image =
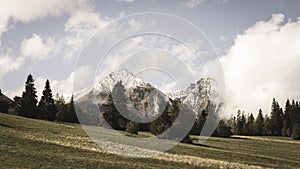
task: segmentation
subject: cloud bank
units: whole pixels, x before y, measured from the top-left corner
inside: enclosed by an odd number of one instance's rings
[[[271,105],[271,100],[274,97],[280,101],[282,107],[287,98],[300,99],[300,80],[299,76],[300,68],[300,17],[295,21],[290,20],[286,21],[283,14],[273,14],[271,20],[257,22],[251,27],[246,30],[235,38],[234,43],[228,51],[228,53],[221,57],[221,61],[224,70],[226,83],[226,94],[227,108],[226,112],[228,115],[236,113],[237,109],[242,109],[249,113],[257,113],[258,109],[262,108],[265,113],[269,113]]]

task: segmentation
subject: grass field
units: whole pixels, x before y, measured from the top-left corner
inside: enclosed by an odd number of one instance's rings
[[[92,142],[85,134],[80,125],[58,123],[29,119],[0,113],[0,168],[300,168],[300,141],[296,141],[289,138],[281,137],[249,137],[235,136],[232,138],[218,138],[212,137],[202,144],[197,143],[198,137],[192,135],[195,145],[181,143],[166,153],[150,158],[132,158],[124,157],[107,153]]]

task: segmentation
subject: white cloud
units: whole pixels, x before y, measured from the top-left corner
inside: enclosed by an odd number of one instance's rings
[[[24,62],[24,58],[20,57],[11,56],[10,53],[12,52],[8,52],[0,54],[0,80],[1,82],[1,78],[5,76],[6,74],[16,70],[20,68],[20,67]]]
[[[0,9],[0,38],[1,40],[1,35],[9,30],[14,22],[28,22],[44,18],[50,16],[59,16],[63,14],[64,13],[69,13],[73,11],[80,6],[82,6],[88,2],[84,0],[70,1],[53,0],[51,1],[29,0],[27,1],[17,0],[11,0],[9,1],[1,2]],[[1,41],[0,44],[1,46]]]
[[[209,3],[214,3],[218,4],[227,2],[230,0],[179,0],[180,3],[185,6],[189,8],[195,8],[205,3],[211,2]]]
[[[300,79],[298,74],[300,70],[300,19],[293,22],[290,20],[285,23],[283,14],[274,14],[270,20],[258,22],[246,30],[243,34],[237,35],[233,45],[229,50],[221,59],[225,75],[227,92],[227,113],[232,114],[236,113],[236,109],[243,109],[248,112],[257,113],[258,109],[262,107],[266,114],[269,112],[272,98],[274,97],[279,100],[282,106],[287,98],[300,99]]]
[[[65,49],[64,58],[66,59],[70,59],[74,57],[80,50],[85,44],[85,43],[89,38],[103,27],[108,24],[109,19],[105,19],[101,17],[99,13],[94,12],[92,8],[86,8],[78,10],[72,14],[66,23],[64,29],[67,34],[67,36],[62,39],[62,42]]]
[[[66,59],[74,58],[79,52],[81,48],[92,35],[102,27],[106,25],[109,19],[100,17],[100,14],[94,11],[94,5],[88,0],[62,1],[58,0],[48,1],[47,2],[36,0],[23,1],[14,0],[1,3],[0,10],[0,46],[1,44],[1,35],[9,30],[13,26],[15,22],[28,22],[33,21],[51,16],[59,17],[66,13],[69,17],[63,28],[67,36],[57,37],[48,37],[35,34],[30,38],[24,40],[21,44],[21,51],[23,55],[31,58],[32,59],[43,59],[47,58],[57,50],[62,49],[60,54]]]
[[[180,2],[185,6],[189,8],[193,8],[198,6],[205,2],[207,0],[181,0]]]
[[[21,50],[22,54],[26,57],[30,57],[33,60],[40,60],[48,58],[52,53],[52,56],[55,52],[56,48],[56,44],[54,39],[52,38],[48,38],[45,40],[42,39],[39,35],[35,34],[32,34],[34,35],[30,38],[23,40],[23,42],[21,44]]]

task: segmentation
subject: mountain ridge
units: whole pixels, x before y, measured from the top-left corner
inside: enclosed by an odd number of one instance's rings
[[[175,100],[179,101],[188,107],[197,114],[206,109],[209,104],[211,97],[217,97],[216,93],[214,93],[213,86],[215,82],[213,78],[202,78],[196,82],[189,85],[185,90],[181,91],[174,92],[164,93],[149,83],[143,81],[132,74],[132,73],[125,69],[123,69],[116,71],[112,72],[102,80],[96,84],[94,88],[90,92],[84,96],[77,102],[81,107],[81,109],[87,109],[95,114],[101,113],[105,110],[105,106],[110,102],[111,98],[110,98],[114,88],[117,82],[121,82],[125,89],[124,93],[127,95],[130,104],[127,104],[127,107],[132,110],[131,112],[139,113],[139,118],[148,117],[153,118],[161,113],[158,111],[162,111],[166,108],[164,106],[168,107],[172,106],[172,102]]]

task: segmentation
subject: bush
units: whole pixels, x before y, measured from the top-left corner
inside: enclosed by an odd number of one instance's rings
[[[292,136],[293,139],[300,140],[300,124],[298,123],[299,124],[295,124],[293,125]]]
[[[135,122],[131,121],[128,123],[127,122],[126,130],[125,131],[132,134],[138,134],[139,128],[139,124]]]
[[[221,120],[218,125],[214,133],[214,136],[223,137],[230,137],[232,135],[231,128],[231,127],[227,125],[225,121]]]

